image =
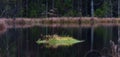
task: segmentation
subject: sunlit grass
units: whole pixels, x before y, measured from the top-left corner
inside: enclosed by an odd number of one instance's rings
[[[62,36],[53,35],[55,36],[49,36],[48,39],[42,40],[40,40],[40,39],[35,42],[38,44],[48,44],[47,48],[48,47],[52,47],[65,46],[72,46],[72,45],[77,43],[84,42],[83,40],[79,40],[72,38],[74,37],[71,37],[67,36],[69,37],[65,36],[61,37]]]

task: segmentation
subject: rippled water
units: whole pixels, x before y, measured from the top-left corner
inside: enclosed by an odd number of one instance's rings
[[[41,26],[43,27],[37,26],[33,26],[35,27],[23,28],[10,28],[5,31],[7,32],[2,33],[0,36],[0,57],[94,57],[107,56],[111,56],[115,55],[111,53],[113,53],[112,50],[114,50],[113,45],[109,43],[111,42],[110,41],[114,43],[114,45],[117,44],[118,44],[118,26],[103,26],[93,27],[95,26],[87,27],[51,27]],[[55,34],[62,36],[70,36],[75,38],[76,39],[80,40],[84,40],[86,41],[82,43],[78,43],[68,47],[49,48],[44,47],[44,45],[40,45],[36,44],[36,42],[40,37],[41,39],[41,35],[52,35]]]

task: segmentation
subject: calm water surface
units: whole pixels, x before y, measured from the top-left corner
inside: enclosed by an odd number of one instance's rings
[[[94,27],[66,27],[68,28],[62,27],[39,27],[35,26],[37,27],[25,28],[15,28],[7,29],[7,31],[0,35],[0,57],[100,57],[101,55],[104,56],[112,56],[111,53],[111,47],[110,40],[111,40],[117,44],[118,36],[118,26],[110,26],[102,27],[104,26]],[[40,45],[36,44],[36,42],[40,37],[41,39],[41,35],[52,35],[55,34],[62,36],[70,36],[75,38],[76,39],[81,40],[85,40],[85,42],[75,44],[71,46],[67,47],[50,48],[47,48],[43,46],[45,45]]]

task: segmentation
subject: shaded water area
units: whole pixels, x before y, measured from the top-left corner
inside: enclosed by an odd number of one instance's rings
[[[117,56],[118,55],[116,50],[115,47],[118,43],[119,26],[101,26],[93,27],[95,26],[87,27],[56,27],[36,26],[25,28],[15,28],[15,26],[12,28],[10,28],[5,31],[5,32],[0,35],[0,57],[100,57],[104,56],[109,57]],[[55,34],[62,36],[70,36],[76,39],[81,40],[85,40],[84,42],[75,44],[71,46],[62,47],[52,48],[47,48],[43,46],[45,45],[38,45],[36,42],[38,39],[42,37],[42,35],[52,35]]]

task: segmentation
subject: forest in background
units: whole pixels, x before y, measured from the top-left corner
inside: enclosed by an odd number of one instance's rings
[[[90,17],[91,15],[91,0],[0,0],[0,17],[5,17],[9,18],[10,16],[10,18],[17,17],[24,17],[33,18],[48,17]],[[94,2],[94,16],[97,17],[118,17],[119,15],[120,6],[118,5],[120,4],[118,0],[93,0]]]

